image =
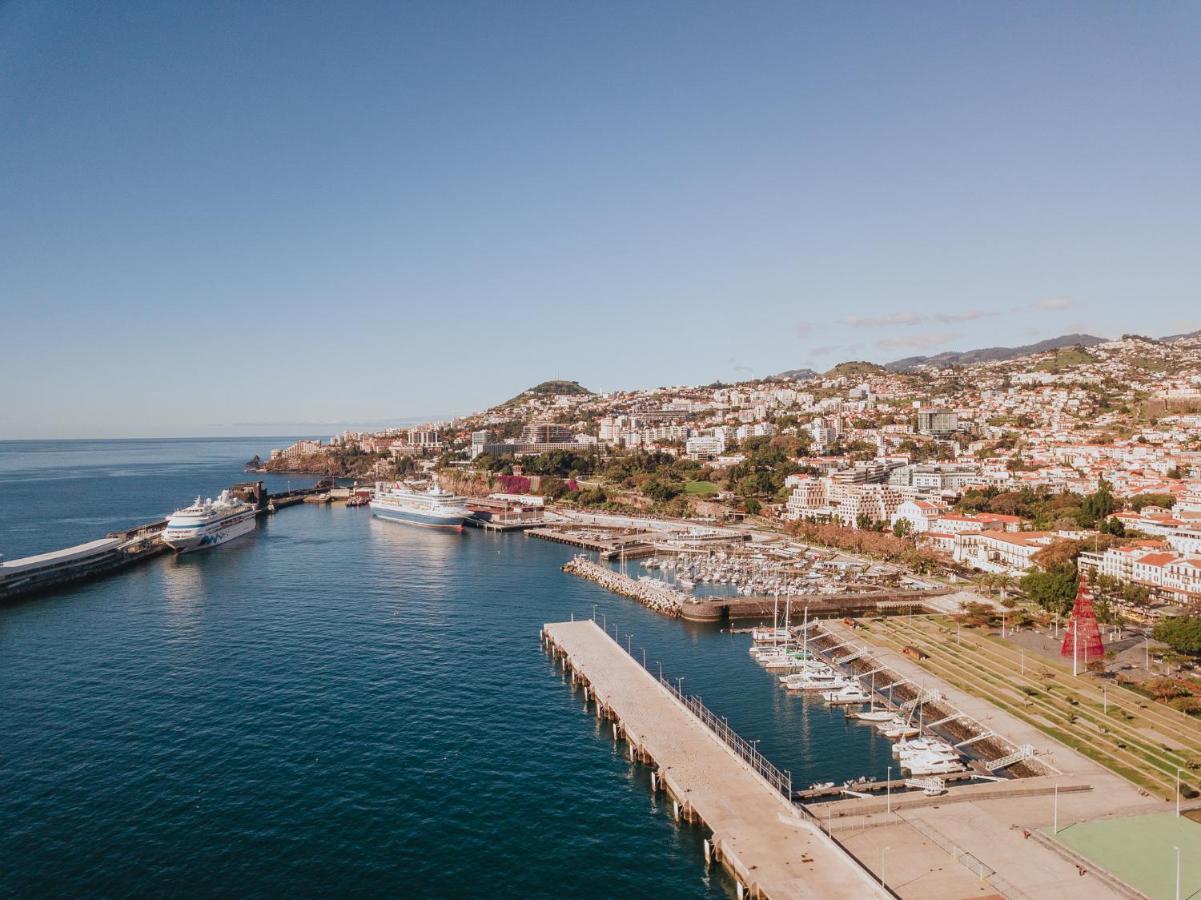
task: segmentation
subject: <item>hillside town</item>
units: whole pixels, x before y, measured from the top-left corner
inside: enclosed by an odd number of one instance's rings
[[[548,381],[492,408],[454,420],[374,433],[345,432],[326,441],[305,440],[271,452],[267,470],[320,472],[364,479],[416,478],[431,471],[466,492],[537,496],[552,506],[655,515],[701,522],[746,521],[768,528],[799,530],[821,527],[825,535],[871,532],[929,554],[949,575],[1038,588],[1031,575],[1072,568],[1072,585],[1060,585],[1058,603],[1071,600],[1076,570],[1093,576],[1114,605],[1141,619],[1169,616],[1201,603],[1201,335],[1156,339],[1130,335],[1117,340],[1088,339],[1032,354],[975,361],[902,360],[888,367],[862,362],[843,363],[823,374],[800,370],[756,381],[595,393],[572,381]]]

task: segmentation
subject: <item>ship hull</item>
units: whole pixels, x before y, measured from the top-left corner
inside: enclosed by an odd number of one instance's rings
[[[381,519],[419,527],[447,530],[462,531],[468,519],[467,514],[458,514],[438,515],[400,509],[391,506],[383,505],[372,502],[370,505],[373,515]]]
[[[177,529],[168,527],[163,533],[163,542],[178,553],[185,553],[215,547],[254,531],[257,524],[255,516],[251,514],[243,518],[230,520],[226,522]]]

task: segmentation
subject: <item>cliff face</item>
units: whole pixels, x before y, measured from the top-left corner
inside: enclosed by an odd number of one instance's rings
[[[443,470],[438,473],[439,483],[443,488],[465,496],[474,497],[484,497],[494,489],[492,485],[493,479],[483,474],[458,470]]]
[[[316,453],[293,459],[278,458],[267,462],[264,467],[265,471],[277,473],[302,473],[344,478],[357,477],[362,478],[371,477],[378,457],[369,455],[347,456],[340,456],[328,453]]]

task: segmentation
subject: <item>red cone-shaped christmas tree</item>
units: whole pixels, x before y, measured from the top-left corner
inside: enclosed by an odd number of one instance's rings
[[[1104,651],[1101,633],[1096,619],[1092,595],[1087,578],[1084,574],[1080,574],[1078,581],[1078,589],[1070,619],[1065,630],[1063,642],[1060,655],[1071,658],[1075,653],[1077,661],[1086,666],[1089,661],[1103,659]]]

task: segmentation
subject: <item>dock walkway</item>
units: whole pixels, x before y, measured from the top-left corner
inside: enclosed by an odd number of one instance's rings
[[[787,800],[779,787],[767,779],[778,773],[766,763],[761,773],[722,739],[665,683],[656,678],[593,621],[550,623],[543,628],[543,642],[597,705],[597,714],[613,720],[614,733],[626,740],[631,758],[641,759],[655,768],[651,783],[668,791],[678,818],[703,824],[713,833],[706,847],[739,881],[739,896],[778,898],[890,897],[860,864],[826,835],[808,814]]]

